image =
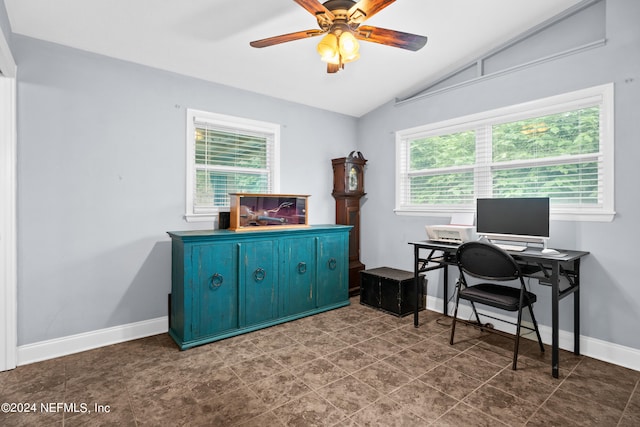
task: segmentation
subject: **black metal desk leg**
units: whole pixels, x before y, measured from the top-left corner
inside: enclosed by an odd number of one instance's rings
[[[417,245],[414,245],[414,282],[415,288],[416,302],[414,312],[414,327],[418,328],[419,324],[419,301],[421,301],[422,293],[422,287],[419,282],[419,249]]]
[[[573,295],[574,307],[574,354],[579,355],[580,353],[580,259],[574,260],[574,271],[576,275],[575,280],[576,289]]]
[[[445,265],[444,269],[443,280],[444,280],[443,289],[444,298],[443,305],[443,312],[444,316],[448,316],[448,276],[449,267]]]
[[[555,379],[559,377],[559,283],[560,279],[559,274],[559,262],[553,262],[552,271],[552,375]]]

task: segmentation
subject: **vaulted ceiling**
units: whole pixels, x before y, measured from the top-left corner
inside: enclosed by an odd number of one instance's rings
[[[427,46],[416,52],[365,42],[361,43],[359,60],[346,64],[345,69],[335,74],[328,74],[316,51],[319,37],[294,41],[260,49],[249,47],[249,41],[318,27],[315,17],[292,0],[55,0],[4,0],[13,32],[91,52],[336,112],[358,117],[399,96],[406,96],[418,92],[430,83],[498,46],[581,2],[576,0],[397,0],[367,21],[368,25],[428,36]]]

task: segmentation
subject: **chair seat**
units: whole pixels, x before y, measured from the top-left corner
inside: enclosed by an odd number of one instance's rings
[[[516,288],[512,287],[489,283],[483,283],[463,288],[459,292],[459,297],[466,300],[496,307],[509,311],[518,311],[519,300],[520,296],[520,288]],[[536,295],[530,292],[526,291],[523,307],[534,303],[537,299]]]

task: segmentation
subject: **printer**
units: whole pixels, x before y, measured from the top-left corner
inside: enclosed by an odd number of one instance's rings
[[[429,240],[439,242],[459,244],[469,241],[478,240],[476,229],[474,225],[475,221],[475,217],[474,213],[468,212],[460,212],[452,215],[449,224],[445,225],[425,225],[427,234]]]
[[[477,240],[477,237],[475,227],[470,225],[463,225],[450,224],[446,225],[429,225],[425,226],[427,234],[429,240],[433,241],[449,243],[460,244],[468,241]]]

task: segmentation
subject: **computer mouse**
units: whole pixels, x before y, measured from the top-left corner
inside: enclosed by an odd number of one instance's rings
[[[559,251],[552,249],[546,248],[542,250],[541,253],[547,255],[555,255],[559,254]]]

